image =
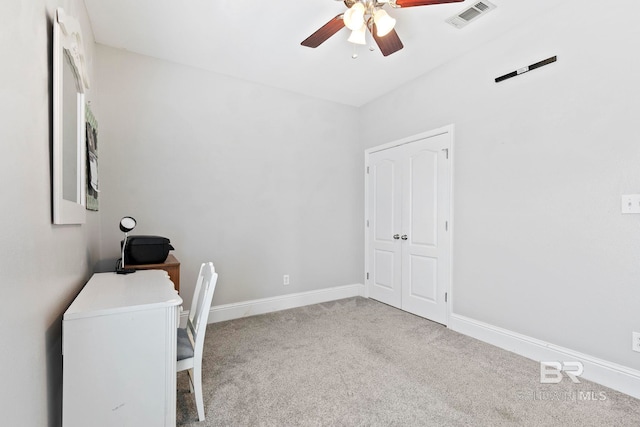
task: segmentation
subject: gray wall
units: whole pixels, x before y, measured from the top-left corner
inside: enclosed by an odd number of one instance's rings
[[[2,343],[0,347],[0,411],[3,425],[33,427],[61,425],[61,315],[90,275],[92,265],[98,257],[99,215],[88,211],[87,224],[80,226],[52,226],[51,187],[51,63],[52,29],[55,8],[62,5],[67,13],[80,18],[86,43],[86,52],[91,76],[93,49],[93,38],[82,1],[4,1],[0,21],[0,52],[3,59],[0,69],[0,194],[3,198],[0,213],[0,266],[3,305],[0,332]],[[92,100],[92,91],[86,95]]]
[[[122,235],[116,226],[123,215],[133,215],[139,224],[132,234],[149,234],[169,237],[181,262],[181,294],[188,308],[200,262],[212,260],[220,274],[213,305],[217,305],[362,282],[362,216],[363,212],[361,150],[358,139],[357,110],[212,73],[97,45],[96,71],[100,84],[98,116],[100,124],[100,169],[103,254],[116,257]],[[283,274],[290,274],[291,284],[283,287]]]
[[[638,6],[630,1],[585,5],[577,1],[568,1],[545,18],[539,18],[365,106],[360,110],[365,148],[452,123],[456,125],[454,172],[453,312],[483,322],[636,369],[640,368],[640,354],[631,351],[631,332],[640,330],[640,216],[620,214],[620,194],[640,193],[640,146],[638,138],[640,56],[636,53],[640,33],[633,12]],[[493,78],[556,54],[559,62],[496,85]],[[489,24],[488,16],[473,26]],[[373,117],[387,117],[384,122],[369,119]]]

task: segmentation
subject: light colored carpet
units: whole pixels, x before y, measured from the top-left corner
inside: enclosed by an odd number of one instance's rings
[[[193,396],[189,393],[187,373],[179,373],[177,410],[178,426],[555,426],[640,426],[640,400],[584,380],[578,385],[565,378],[560,384],[541,384],[538,363],[452,331],[440,325],[369,299],[351,298],[342,300],[241,319],[208,325],[203,364],[204,395],[206,420],[198,423]]]

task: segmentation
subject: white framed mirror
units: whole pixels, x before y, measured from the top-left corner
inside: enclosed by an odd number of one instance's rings
[[[53,224],[83,224],[86,219],[86,190],[85,183],[86,179],[85,108],[84,92],[89,86],[85,64],[85,59],[80,24],[60,8],[56,12],[56,19],[53,30],[53,186]]]

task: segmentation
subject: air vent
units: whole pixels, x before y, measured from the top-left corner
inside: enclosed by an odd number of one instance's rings
[[[483,0],[483,1],[478,2],[446,20],[446,22],[452,25],[457,28],[462,28],[471,22],[478,19],[478,17],[487,13],[496,8],[497,6],[487,1]]]

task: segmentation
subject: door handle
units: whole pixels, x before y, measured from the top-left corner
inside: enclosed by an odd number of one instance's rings
[[[406,241],[408,238],[406,234],[405,234],[401,236],[401,239]]]
[[[393,234],[393,238],[397,240],[401,237],[400,236],[399,234],[395,234],[394,236]]]

